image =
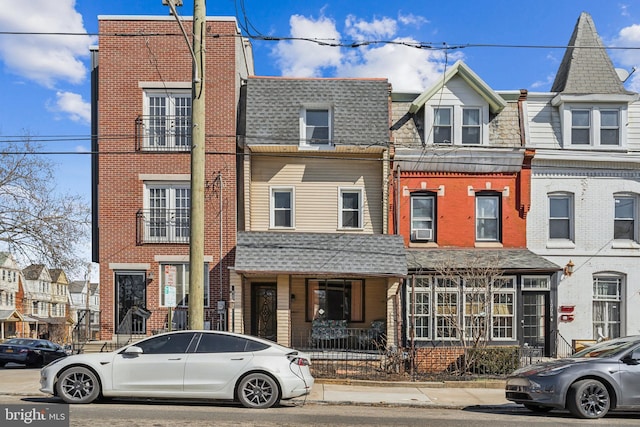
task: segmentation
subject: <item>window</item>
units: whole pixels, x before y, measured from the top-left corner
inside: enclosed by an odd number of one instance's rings
[[[331,121],[331,110],[327,108],[307,108],[302,111],[301,118],[301,137],[303,145],[327,145],[331,143],[332,136]]]
[[[600,145],[619,145],[620,138],[619,135],[619,110],[600,110],[600,117],[601,121],[600,128]]]
[[[621,336],[621,314],[622,292],[622,278],[614,276],[595,276],[593,280],[593,339],[616,338]]]
[[[501,278],[494,281],[492,292],[492,338],[497,340],[502,339],[515,339],[515,278]]]
[[[271,204],[270,227],[273,228],[294,228],[294,206],[293,202],[294,198],[294,192],[293,188],[271,188]]]
[[[408,281],[407,287],[409,306],[408,319],[408,323],[413,330],[414,336],[417,340],[424,339],[431,339],[431,294],[430,277],[416,277],[414,282]]]
[[[456,339],[458,335],[459,315],[458,304],[460,288],[458,282],[447,278],[435,277],[435,334],[437,339],[442,339],[447,340]]]
[[[500,241],[500,215],[501,211],[500,200],[500,195],[493,195],[478,194],[476,197],[476,241],[491,241],[496,242]]]
[[[480,144],[481,140],[481,131],[480,108],[462,108],[462,144]]]
[[[411,196],[411,241],[435,241],[435,236],[434,222],[435,214],[435,195],[416,194]]]
[[[185,243],[189,242],[190,226],[190,188],[188,184],[147,184],[145,188],[146,194],[146,208],[144,214],[144,234],[145,242],[168,242]]]
[[[605,108],[586,106],[575,106],[572,108],[567,108],[566,112],[570,116],[565,116],[570,122],[570,135],[566,135],[566,139],[570,140],[571,145],[582,146],[602,146],[607,147],[620,146],[623,139],[621,134],[623,130],[620,125],[627,111],[623,108]]]
[[[452,118],[453,120],[452,113],[453,113],[451,108],[434,108],[433,133],[433,142],[436,144],[447,144],[452,143],[453,129]]]
[[[572,240],[572,228],[573,210],[572,197],[569,195],[549,195],[549,239],[563,239]]]
[[[591,126],[590,121],[590,110],[572,110],[572,114],[571,143],[574,145],[590,145],[590,130]]]
[[[545,276],[541,276],[537,277],[533,276],[529,276],[527,277],[523,277],[522,282],[522,290],[550,290],[550,282],[549,277]]]
[[[357,229],[362,228],[362,189],[339,189],[340,196],[339,201],[339,221],[338,228],[355,228]]]
[[[143,350],[143,354],[179,354],[186,353],[190,343],[194,335],[194,332],[183,332],[175,334],[165,335],[150,338],[135,344]]]
[[[635,240],[635,225],[636,207],[635,198],[631,196],[614,196],[615,209],[614,230],[614,239],[618,239]]]
[[[160,265],[160,284],[161,306],[167,306],[166,298],[168,293],[164,288],[168,286],[174,286],[176,294],[176,307],[188,307],[189,297],[189,263],[178,263],[174,264],[164,263]],[[210,307],[208,263],[204,263],[204,282],[203,286],[204,296],[204,307]]]
[[[328,320],[345,320],[349,321],[360,322],[364,320],[364,297],[363,292],[364,288],[362,280],[335,279],[323,280],[310,279],[307,283],[307,320],[325,319]]]
[[[163,91],[146,91],[145,96],[145,114],[143,118],[144,128],[144,150],[189,150],[191,145],[191,117],[192,103],[190,90],[169,92]]]

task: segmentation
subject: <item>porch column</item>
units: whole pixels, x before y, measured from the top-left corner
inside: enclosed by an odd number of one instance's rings
[[[400,278],[390,278],[387,282],[387,320],[386,325],[387,347],[393,346],[397,347],[399,342],[397,321],[400,308],[398,305],[400,301],[398,293],[400,288]]]
[[[286,275],[277,275],[277,340],[280,345],[287,346],[291,346],[291,324],[290,301],[290,276]]]
[[[229,331],[237,333],[245,333],[244,327],[243,294],[243,283],[242,276],[231,270],[230,273],[230,289],[229,302],[230,300],[229,309]]]

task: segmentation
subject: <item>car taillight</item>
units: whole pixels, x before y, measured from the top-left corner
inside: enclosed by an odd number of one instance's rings
[[[291,363],[298,366],[310,366],[310,361],[304,358],[296,357],[291,360]]]
[[[25,348],[21,349],[20,348],[19,353],[27,353],[30,351],[27,349],[23,349]]]

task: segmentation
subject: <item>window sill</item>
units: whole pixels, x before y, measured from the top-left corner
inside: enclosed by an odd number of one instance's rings
[[[436,243],[438,242],[418,242],[413,241],[409,242],[409,247],[412,248],[436,248],[440,246]]]
[[[631,240],[614,240],[612,243],[612,249],[640,249],[640,245],[638,242]]]
[[[552,240],[548,240],[545,246],[549,249],[575,249],[576,246],[574,242],[570,240],[564,239],[556,239]]]
[[[295,230],[295,228],[294,226],[290,227],[280,227],[270,226],[268,230],[281,231]]]
[[[337,231],[340,232],[359,232],[364,231],[364,228],[358,228],[352,227],[354,228],[347,227],[343,227],[345,228],[337,228]]]
[[[502,248],[503,246],[504,245],[500,242],[475,242],[475,247],[480,248]]]

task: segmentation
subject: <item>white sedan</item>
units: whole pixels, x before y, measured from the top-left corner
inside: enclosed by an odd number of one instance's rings
[[[215,331],[199,331],[190,330],[171,332],[150,337],[112,352],[79,354],[56,360],[42,369],[40,383],[42,392],[58,396],[67,403],[89,403],[100,397],[122,397],[172,399],[176,398],[237,400],[247,408],[269,408],[281,401],[309,394],[314,383],[310,370],[310,360],[307,355],[267,340],[245,335]]]

